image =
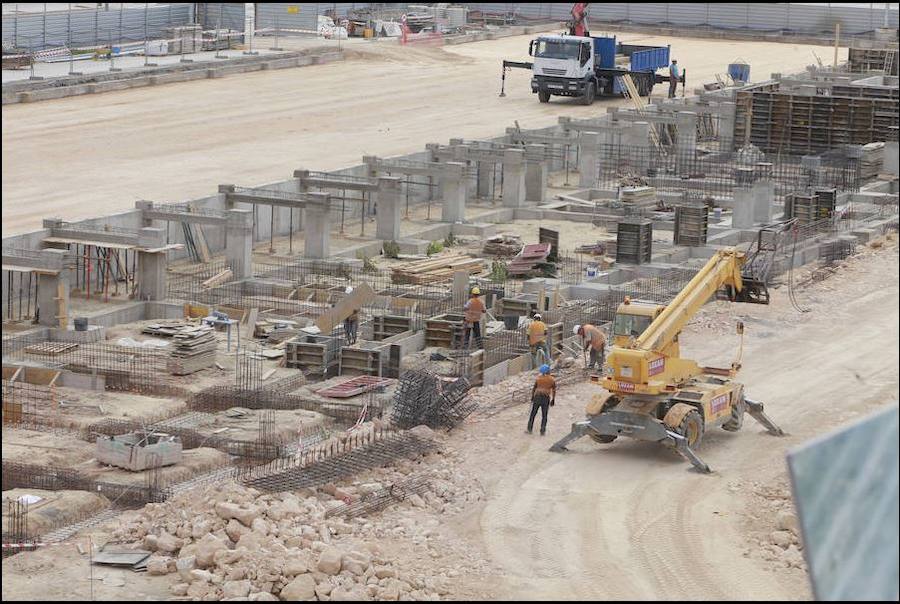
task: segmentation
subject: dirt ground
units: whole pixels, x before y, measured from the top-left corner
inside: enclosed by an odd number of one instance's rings
[[[607,98],[588,108],[566,99],[541,105],[529,90],[529,74],[519,69],[508,74],[506,98],[498,98],[501,59],[526,60],[529,35],[439,48],[409,48],[390,43],[348,43],[344,62],[168,85],[4,107],[2,112],[3,236],[40,228],[42,218],[54,216],[71,221],[134,208],[134,200],[180,201],[212,194],[220,183],[255,185],[287,178],[297,168],[332,170],[359,163],[363,154],[388,156],[422,150],[427,142],[445,142],[451,137],[473,138],[495,136],[516,119],[524,129],[555,124],[559,115],[588,118],[625,101]],[[687,71],[690,88],[712,81],[739,55],[751,65],[753,79],[766,79],[771,72],[793,73],[816,61],[812,52],[828,57],[831,49],[804,45],[656,37],[633,33],[617,34],[621,41],[642,44],[671,44],[673,55]],[[654,94],[665,94],[660,85]]]

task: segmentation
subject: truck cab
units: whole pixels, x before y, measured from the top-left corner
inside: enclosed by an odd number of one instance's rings
[[[548,102],[551,95],[584,97],[588,86],[595,83],[595,67],[596,59],[594,45],[591,38],[565,35],[545,35],[531,41],[528,53],[534,58],[531,83],[532,91],[538,93],[540,102]],[[594,87],[591,102],[596,92]]]

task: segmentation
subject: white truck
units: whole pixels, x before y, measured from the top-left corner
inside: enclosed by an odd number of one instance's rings
[[[531,90],[537,94],[540,102],[549,102],[551,96],[579,97],[584,105],[591,105],[597,96],[610,96],[622,94],[621,75],[630,75],[640,95],[649,95],[655,83],[668,82],[670,77],[657,74],[657,70],[669,64],[670,47],[617,44],[615,37],[587,37],[562,34],[558,35],[542,35],[530,42],[529,55],[535,58],[533,62],[503,61],[501,96],[505,96],[505,75],[508,68],[523,68],[532,70]],[[628,68],[618,66],[617,57],[627,57]],[[680,81],[685,82],[682,74]]]

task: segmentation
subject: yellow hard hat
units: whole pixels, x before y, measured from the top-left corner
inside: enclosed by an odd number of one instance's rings
[[[472,288],[471,293],[473,295],[480,295],[481,293],[480,288],[476,286]]]

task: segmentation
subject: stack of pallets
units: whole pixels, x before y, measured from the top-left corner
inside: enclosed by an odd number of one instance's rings
[[[639,186],[634,187],[622,187],[621,192],[620,201],[636,207],[643,207],[656,205],[658,198],[655,187]]]
[[[187,375],[213,366],[216,361],[217,342],[212,326],[201,325],[182,328],[179,332],[173,335],[174,350],[170,353],[170,357],[167,361],[167,370],[174,375]]]
[[[540,270],[542,265],[546,264],[551,250],[551,243],[539,243],[524,246],[521,252],[508,263],[508,273],[511,275],[527,275]]]
[[[396,284],[420,284],[437,283],[451,280],[455,271],[465,270],[470,274],[476,274],[482,272],[484,267],[482,258],[474,258],[464,255],[450,255],[437,258],[411,262],[392,268],[392,282]]]

